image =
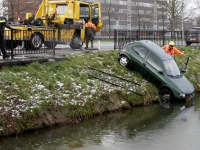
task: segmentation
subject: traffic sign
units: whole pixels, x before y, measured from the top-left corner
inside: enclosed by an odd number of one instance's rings
[[[119,25],[119,21],[116,21],[116,25],[118,26]]]

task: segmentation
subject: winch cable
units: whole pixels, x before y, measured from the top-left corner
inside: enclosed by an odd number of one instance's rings
[[[124,78],[113,75],[97,69],[93,68],[89,66],[88,67],[89,71],[88,76],[90,76],[101,81],[111,84],[115,86],[116,86],[126,89],[126,90],[134,93],[140,96],[143,96],[143,94],[136,92],[137,87],[140,86],[141,86],[141,84],[128,80],[124,79]]]

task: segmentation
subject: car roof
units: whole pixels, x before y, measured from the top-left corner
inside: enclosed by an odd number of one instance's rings
[[[135,46],[138,45],[143,46],[147,48],[149,50],[155,54],[163,60],[168,60],[173,59],[171,55],[164,51],[161,47],[154,43],[148,40],[143,40],[139,41],[136,41],[131,44],[134,44]]]
[[[200,29],[200,27],[193,27],[193,29]]]
[[[190,31],[195,32],[200,32],[200,30],[196,29],[192,29],[188,31],[192,32]]]

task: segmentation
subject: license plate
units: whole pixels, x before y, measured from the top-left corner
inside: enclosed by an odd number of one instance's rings
[[[191,40],[196,40],[196,38],[191,38]]]
[[[187,98],[186,101],[188,103],[192,101],[192,98]]]

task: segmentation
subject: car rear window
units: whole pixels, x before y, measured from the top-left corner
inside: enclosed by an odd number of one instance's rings
[[[190,32],[190,35],[198,35],[199,33],[199,31],[197,30],[190,30],[189,34]]]

